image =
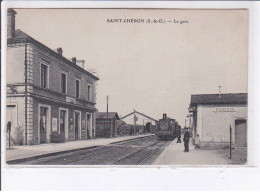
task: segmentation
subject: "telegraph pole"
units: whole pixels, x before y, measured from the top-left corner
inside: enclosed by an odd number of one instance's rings
[[[228,158],[232,159],[232,128],[230,124],[230,157]]]
[[[109,96],[106,96],[107,102],[107,110],[106,117],[107,119],[106,120],[107,126],[109,126],[108,123],[108,104]],[[112,132],[110,128],[110,137],[112,137]],[[111,129],[111,126],[110,127]]]
[[[191,127],[191,115],[189,113],[189,130]]]
[[[136,118],[135,109],[134,112],[134,135],[136,132]]]

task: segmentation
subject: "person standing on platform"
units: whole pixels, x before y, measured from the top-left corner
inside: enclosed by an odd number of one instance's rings
[[[184,134],[184,140],[183,138],[185,150],[183,151],[185,152],[189,152],[189,145],[190,133],[188,129]]]
[[[201,141],[200,142],[199,134],[196,135],[194,146],[195,144],[195,149],[200,149],[200,145]]]
[[[177,134],[177,139],[178,137],[177,143],[181,143],[181,135],[180,130]]]

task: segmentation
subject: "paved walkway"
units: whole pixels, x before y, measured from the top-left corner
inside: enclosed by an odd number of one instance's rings
[[[195,150],[194,146],[190,141],[190,152],[183,152],[184,150],[184,146],[183,142],[181,143],[176,143],[176,139],[166,148],[154,162],[153,165],[205,165],[226,165],[230,164],[230,160],[222,154],[219,153],[215,150]]]
[[[136,135],[120,137],[110,138],[101,138],[84,140],[74,141],[63,143],[57,143],[45,144],[29,146],[13,146],[10,151],[8,148],[6,151],[6,161],[8,161],[26,158],[32,157],[59,152],[67,151],[72,150],[90,147],[95,146],[103,146],[115,142],[127,140],[154,135],[152,134],[143,134],[141,135]]]

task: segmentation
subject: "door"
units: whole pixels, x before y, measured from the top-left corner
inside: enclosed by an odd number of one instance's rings
[[[247,145],[247,120],[236,120],[235,123],[235,146],[242,147],[246,147]]]
[[[11,123],[11,142],[15,142],[17,141],[18,143],[19,139],[19,135],[17,134],[20,134],[20,139],[24,140],[23,139],[23,133],[21,133],[17,127],[18,125],[17,119],[18,121],[17,115],[18,117],[17,113],[17,109],[16,105],[7,105],[6,112],[6,127],[9,120]],[[8,136],[9,138],[9,134],[7,134]]]
[[[47,113],[48,109],[45,107],[40,107],[40,144],[46,143],[46,139],[47,123]]]
[[[91,115],[87,114],[87,138],[91,138],[91,124],[90,126],[91,119]]]
[[[60,128],[61,142],[65,142],[65,134],[66,120],[66,111],[64,110],[60,110]]]
[[[75,140],[78,140],[79,138],[79,113],[77,112],[75,112]]]
[[[145,131],[146,132],[150,133],[151,131],[151,123],[149,122],[146,124]]]

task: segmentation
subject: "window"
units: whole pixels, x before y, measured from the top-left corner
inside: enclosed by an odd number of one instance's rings
[[[76,80],[76,97],[79,98],[80,94],[79,92],[81,91],[79,90],[80,88],[79,89],[80,81],[78,80]]]
[[[48,66],[43,64],[41,64],[41,87],[47,88],[48,86]]]
[[[90,131],[89,132],[90,129],[90,123],[91,115],[89,114],[87,114],[87,129],[89,133]]]
[[[91,99],[91,86],[92,85],[88,84],[87,91],[87,100],[90,101]]]
[[[61,73],[61,92],[64,94],[68,93],[67,92],[67,75],[65,73]]]

